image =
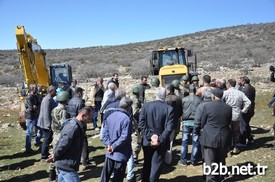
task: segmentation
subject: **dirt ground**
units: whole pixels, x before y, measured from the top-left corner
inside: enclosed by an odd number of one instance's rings
[[[0,173],[0,181],[4,180],[9,181],[47,181],[48,173],[48,164],[44,164],[39,161],[40,157],[39,150],[32,156],[25,156],[22,152],[24,149],[24,132],[17,123],[17,113],[20,107],[20,101],[17,88],[12,88],[0,87],[0,138],[1,142]],[[269,149],[274,140],[272,126],[274,118],[271,115],[271,110],[266,105],[274,89],[274,83],[272,83],[257,81],[259,82],[252,82],[257,91],[256,104],[256,113],[252,120],[252,132],[255,136],[255,144],[249,147],[239,155],[227,158],[227,166],[246,166],[249,164],[255,166],[259,164],[268,167],[265,175],[261,175],[251,176],[247,175],[243,176],[237,175],[230,176],[225,180],[226,182],[241,181],[275,181],[274,173],[275,167],[273,157],[275,152]],[[171,165],[164,167],[161,177],[161,182],[170,181],[176,182],[189,181],[202,181],[202,166],[182,166],[178,164],[180,153],[181,132],[177,138],[177,143],[173,148],[173,160]],[[81,181],[99,181],[100,174],[104,160],[104,148],[98,137],[98,132],[88,128],[89,144],[91,153],[90,156],[98,165],[97,167],[86,171],[79,171]],[[219,72],[210,74],[212,78],[233,78],[238,79],[241,75],[239,71],[233,71],[223,73]],[[134,80],[127,76],[120,76],[120,83],[121,87],[130,90],[131,86],[139,82],[139,80]],[[263,69],[259,69],[249,73],[248,77],[255,77],[259,75],[265,75],[266,79],[271,74]],[[79,85],[88,91],[90,85],[94,82],[80,83]],[[140,173],[143,167],[138,167],[135,173]],[[14,137],[13,133],[17,133],[17,137]],[[142,152],[140,156],[142,164]],[[200,78],[204,75],[201,73]],[[108,81],[106,77],[105,83]]]

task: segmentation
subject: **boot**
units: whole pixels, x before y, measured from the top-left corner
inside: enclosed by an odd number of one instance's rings
[[[49,181],[55,181],[57,176],[56,173],[55,169],[51,169],[49,173]]]

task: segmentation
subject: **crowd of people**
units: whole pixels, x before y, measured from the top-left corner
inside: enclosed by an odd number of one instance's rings
[[[181,80],[174,80],[169,84],[161,86],[158,78],[152,77],[149,85],[147,76],[141,76],[140,83],[136,84],[129,90],[119,87],[119,75],[115,72],[104,88],[103,78],[98,77],[95,83],[87,90],[77,86],[76,80],[72,81],[71,86],[68,87],[61,82],[58,87],[50,86],[47,91],[47,95],[42,99],[37,92],[37,84],[30,85],[30,91],[25,101],[26,109],[25,113],[26,119],[26,153],[32,153],[31,140],[36,127],[37,131],[34,143],[38,147],[41,143],[41,161],[50,162],[49,179],[61,181],[80,181],[78,171],[81,163],[87,169],[96,166],[95,162],[89,159],[88,139],[86,134],[87,124],[91,123],[92,129],[100,131],[100,138],[106,149],[105,161],[101,172],[100,181],[105,182],[111,181],[122,182],[125,177],[129,181],[155,182],[159,180],[164,163],[170,165],[173,159],[173,146],[180,131],[182,130],[180,159],[177,163],[184,166],[189,165],[195,166],[203,164],[214,170],[212,163],[219,163],[226,165],[225,160],[228,155],[238,155],[248,145],[253,144],[254,140],[250,125],[250,121],[254,114],[256,90],[250,83],[250,79],[246,76],[242,77],[237,81],[233,79],[213,79],[208,75],[203,76],[201,86],[197,75],[190,78],[185,74]],[[205,181],[220,181],[225,177],[220,175],[206,175]],[[188,152],[189,138],[192,138],[192,144],[191,158],[187,157]],[[136,174],[135,166],[143,165],[141,174]],[[140,165],[139,154],[143,149],[143,164]],[[275,102],[274,98],[268,103],[269,107]],[[50,152],[50,145],[54,147]],[[86,96],[84,100],[84,91]],[[43,136],[43,142],[40,141]]]

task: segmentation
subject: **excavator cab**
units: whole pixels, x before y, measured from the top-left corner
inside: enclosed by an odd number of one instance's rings
[[[58,87],[58,83],[62,82],[65,83],[67,84],[65,85],[70,85],[72,80],[72,70],[70,65],[66,63],[58,63],[54,64],[51,64],[50,67],[50,77],[52,81],[52,85],[56,87]]]

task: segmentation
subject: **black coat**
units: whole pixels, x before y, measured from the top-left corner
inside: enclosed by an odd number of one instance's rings
[[[251,112],[253,116],[254,115],[255,101],[256,91],[254,87],[250,84],[245,84],[242,88],[242,90],[240,91],[244,92],[244,93],[248,98],[251,102],[251,104],[248,111],[250,114]]]
[[[72,118],[72,119],[65,121],[62,127],[61,135],[55,147],[54,152],[55,166],[66,171],[78,171],[80,163],[81,158],[81,154],[83,146],[85,131],[85,126],[79,121],[75,118]]]
[[[76,96],[73,97],[73,98],[69,100],[66,110],[68,114],[69,114],[71,118],[76,117],[81,109],[84,107],[85,107],[85,102],[80,98]]]
[[[202,113],[201,120],[201,124],[203,129],[202,133],[200,137],[200,143],[201,145],[213,148],[225,148],[231,145],[231,140],[232,138],[230,126],[232,117],[232,108],[228,105],[219,100],[216,100],[205,104],[204,109]]]
[[[25,104],[25,115],[26,119],[38,119],[39,114],[40,104],[39,100],[38,95],[36,95],[31,93],[26,97]]]
[[[139,120],[139,130],[140,128],[142,132],[143,142],[143,146],[151,146],[150,141],[151,143],[151,136],[156,133],[159,137],[160,147],[165,150],[169,148],[169,137],[171,133],[174,128],[173,124],[174,116],[173,108],[167,104],[163,101],[159,100],[155,100],[155,101],[148,102],[143,105],[140,115]]]

